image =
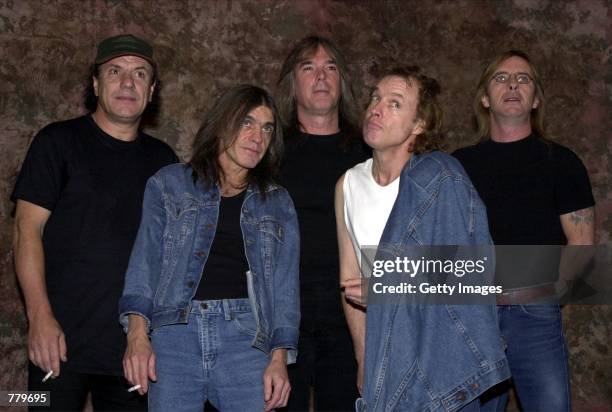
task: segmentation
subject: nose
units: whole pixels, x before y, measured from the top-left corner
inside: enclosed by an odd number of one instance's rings
[[[378,101],[371,106],[369,111],[370,111],[371,116],[380,117],[382,116],[382,107],[381,105],[382,101]]]
[[[517,89],[519,84],[516,75],[510,75],[508,84],[510,89],[511,90],[515,90]]]
[[[134,88],[134,80],[131,73],[123,73],[121,79],[121,87],[132,88]]]
[[[322,68],[318,68],[316,74],[317,81],[318,80],[325,79],[326,75],[325,70]]]
[[[262,128],[257,125],[257,127],[254,127],[251,133],[250,138],[251,141],[258,144],[262,143],[264,139],[263,132]]]

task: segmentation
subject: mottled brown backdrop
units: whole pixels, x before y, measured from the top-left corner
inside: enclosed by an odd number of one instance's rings
[[[272,88],[282,60],[294,41],[310,33],[332,37],[346,53],[361,97],[373,65],[390,62],[419,64],[440,80],[444,90],[443,100],[448,129],[448,149],[472,143],[471,100],[483,63],[498,51],[510,48],[526,49],[542,67],[548,99],[548,118],[553,138],[575,150],[585,162],[592,180],[597,206],[597,235],[600,243],[612,244],[612,193],[610,185],[612,80],[611,59],[612,2],[606,0],[420,1],[243,0],[239,1],[205,0],[184,1],[174,0],[127,1],[111,0],[0,0],[0,390],[25,388],[26,340],[26,321],[12,266],[10,191],[33,134],[47,123],[83,114],[82,93],[97,42],[110,35],[128,31],[149,39],[156,45],[163,84],[158,122],[146,130],[171,144],[183,159],[188,159],[190,144],[202,116],[219,90],[239,82],[251,82]],[[573,379],[574,406],[576,411],[612,411],[612,355],[610,349],[612,314],[611,308],[567,307],[565,313]]]

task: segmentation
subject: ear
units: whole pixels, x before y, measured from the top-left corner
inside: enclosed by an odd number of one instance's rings
[[[533,101],[532,105],[532,109],[534,109],[538,108],[540,101],[539,103],[539,98],[536,96]]]
[[[98,89],[99,85],[98,79],[94,76],[92,76],[93,86],[95,96],[98,97],[99,95]]]
[[[153,98],[154,91],[156,86],[156,82],[155,82],[150,86],[150,90],[148,102],[151,102]]]
[[[490,108],[490,101],[488,95],[484,94],[481,98],[481,102],[484,108]]]
[[[418,135],[422,134],[425,130],[425,121],[422,119],[418,119],[415,124],[415,125],[412,130],[412,135]]]

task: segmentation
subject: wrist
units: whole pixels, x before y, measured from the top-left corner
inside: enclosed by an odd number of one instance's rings
[[[285,364],[287,363],[287,349],[283,348],[279,348],[273,350],[271,358],[271,361],[277,361],[282,363]]]

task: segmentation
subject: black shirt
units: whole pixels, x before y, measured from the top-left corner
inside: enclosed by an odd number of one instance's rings
[[[498,143],[490,140],[456,151],[453,155],[460,160],[487,208],[489,227],[495,245],[565,245],[566,240],[559,216],[594,205],[590,182],[585,168],[579,158],[568,148],[533,135],[511,143]],[[510,248],[496,248],[496,282],[506,289],[553,282],[557,281],[560,251],[555,248],[514,247]]]
[[[123,375],[122,359],[125,348],[125,336],[118,322],[118,301],[123,289],[124,277],[133,243],[139,226],[145,183],[161,167],[179,161],[168,145],[143,133],[133,141],[127,142],[116,139],[102,131],[89,115],[75,119],[51,124],[41,130],[33,140],[17,180],[11,199],[28,201],[51,211],[43,236],[47,292],[54,315],[66,334],[68,363],[62,367],[76,372]]]
[[[343,146],[344,134],[341,132],[333,135],[311,135],[303,133],[293,133],[288,136],[284,161],[281,177],[281,184],[287,189],[293,200],[297,214],[300,228],[300,281],[302,292],[308,294],[313,286],[319,293],[332,293],[337,300],[339,285],[339,263],[334,204],[335,186],[338,180],[348,169],[370,157],[361,139],[357,138],[347,147]],[[302,293],[302,300],[308,300],[308,296]]]
[[[202,274],[194,299],[199,300],[229,299],[244,298],[248,297],[246,277],[245,273],[249,270],[245,252],[243,236],[240,225],[240,216],[246,190],[232,197],[221,197],[217,226],[211,249]]]
[[[585,167],[575,153],[565,147],[553,142],[544,141],[533,134],[525,138],[511,143],[499,143],[489,140],[457,151],[452,154],[461,162],[486,206],[491,234],[495,244],[506,245],[562,245],[567,242],[558,216],[594,205],[590,182]]]

